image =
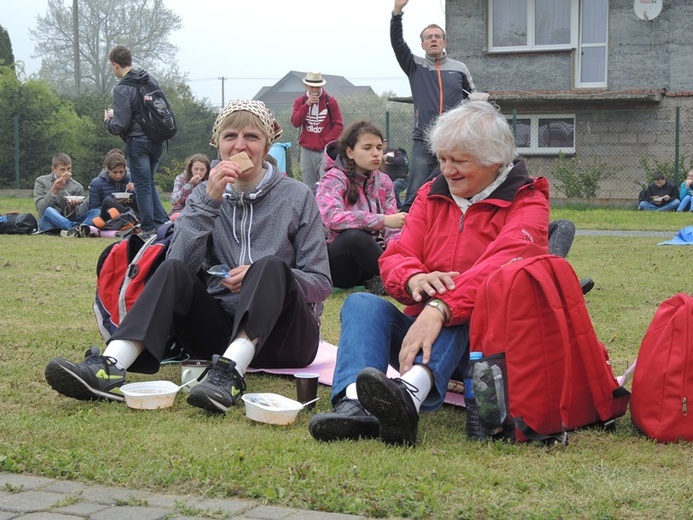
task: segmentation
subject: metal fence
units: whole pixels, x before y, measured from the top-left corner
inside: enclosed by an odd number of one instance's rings
[[[693,108],[684,102],[671,103],[637,109],[609,109],[575,110],[574,115],[574,153],[559,155],[522,154],[532,176],[546,176],[551,184],[551,200],[580,199],[593,203],[618,205],[631,204],[635,207],[639,191],[648,184],[656,170],[663,171],[668,178],[679,184],[693,164]],[[16,131],[0,139],[0,189],[31,188],[36,177],[49,172],[52,154],[62,150],[80,164],[76,178],[86,187],[91,179],[97,175],[106,152],[114,146],[124,147],[119,139],[107,135],[99,127],[100,134],[85,148],[71,145],[68,131],[55,146],[37,147],[33,138]],[[342,107],[345,125],[360,119],[369,119],[382,129],[391,146],[402,147],[410,154],[412,145],[413,108],[411,104],[394,103],[392,110],[376,111],[346,102]],[[298,132],[290,123],[291,106],[272,109],[284,131],[281,141],[290,144],[286,149],[287,174],[300,179]],[[179,171],[180,161],[171,159],[177,145],[172,141],[170,155],[164,154],[162,168],[167,170],[159,187],[165,191],[170,190],[171,174]],[[80,154],[75,158],[71,152],[71,148],[80,148]],[[214,157],[215,149],[199,150]],[[518,119],[523,119],[523,114],[514,114]],[[518,133],[516,137],[520,141],[525,138]],[[506,113],[510,122],[513,114]]]

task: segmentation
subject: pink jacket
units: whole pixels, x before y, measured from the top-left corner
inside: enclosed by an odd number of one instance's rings
[[[392,182],[388,176],[379,170],[372,171],[367,175],[361,175],[356,178],[359,186],[359,198],[355,204],[350,204],[345,200],[350,181],[347,177],[340,157],[336,155],[336,142],[332,142],[326,147],[325,156],[325,174],[318,183],[316,198],[323,222],[329,233],[327,240],[328,244],[334,240],[339,233],[347,229],[364,229],[375,235],[384,230],[384,240],[386,245],[392,237],[398,235],[401,230],[388,228],[384,226],[384,216],[397,213],[397,209]]]

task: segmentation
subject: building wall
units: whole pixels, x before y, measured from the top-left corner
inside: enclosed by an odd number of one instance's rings
[[[693,0],[664,0],[661,14],[652,21],[638,20],[633,8],[633,0],[609,0],[609,31],[608,90],[653,89],[667,89],[672,92],[693,90],[693,40],[691,36],[693,17]],[[564,90],[572,88],[574,71],[574,51],[545,52],[518,54],[486,54],[487,0],[448,0],[446,4],[448,51],[451,57],[461,60],[469,67],[478,89],[486,91],[495,90]]]
[[[576,124],[576,159],[584,166],[604,165],[611,176],[600,183],[597,198],[613,200],[628,199],[635,201],[642,186],[647,182],[648,170],[643,164],[643,160],[653,169],[660,165],[672,169],[676,162],[677,107],[679,115],[679,161],[684,163],[686,171],[693,163],[693,97],[665,97],[660,104],[637,108],[610,109],[605,107],[575,107],[566,111],[575,114]],[[529,156],[525,158],[532,175],[546,177],[551,181],[553,198],[565,197],[557,188],[554,175],[557,157]],[[686,172],[680,170],[678,181],[684,180]],[[507,113],[506,107],[501,105],[502,112]]]
[[[450,0],[446,2],[448,51],[450,56],[467,64],[479,91],[514,92],[518,94],[513,101],[496,101],[506,116],[516,110],[518,115],[548,113],[574,114],[576,123],[575,158],[584,165],[599,164],[612,171],[612,177],[601,182],[597,197],[613,201],[635,200],[652,167],[659,165],[672,166],[676,164],[677,111],[679,107],[679,159],[688,168],[693,158],[693,43],[690,24],[693,20],[693,0],[664,0],[661,14],[652,21],[639,20],[633,10],[633,0],[609,0],[609,47],[607,87],[604,91],[666,91],[660,103],[646,103],[636,96],[632,102],[594,103],[580,99],[581,90],[573,89],[575,51],[546,52],[515,54],[490,54],[486,52],[487,0]],[[564,100],[546,103],[535,103],[522,99],[522,93],[538,91],[571,91],[575,93],[574,102]],[[557,157],[530,156],[525,159],[533,175],[544,175],[552,181]],[[552,183],[552,197],[559,198],[563,196]]]

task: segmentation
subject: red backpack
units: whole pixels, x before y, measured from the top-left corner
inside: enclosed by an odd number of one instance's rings
[[[139,235],[135,234],[108,246],[101,254],[97,264],[97,285],[94,306],[94,310],[98,328],[103,338],[107,341],[116,330],[125,316],[141,293],[149,279],[165,258],[173,236],[173,223],[169,222],[158,229],[156,233],[145,242]]]
[[[658,308],[641,344],[634,373],[632,386],[631,417],[635,425],[648,437],[659,442],[677,442],[682,440],[693,441],[693,415],[689,415],[687,397],[689,388],[693,394],[693,299],[690,295],[679,293],[665,301]]]
[[[598,340],[589,317],[578,278],[567,260],[553,255],[542,255],[510,262],[490,275],[478,291],[470,326],[470,350],[483,352],[482,362],[495,364],[500,358],[504,381],[503,395],[497,396],[504,406],[502,434],[504,438],[517,441],[537,440],[551,442],[559,440],[567,445],[567,431],[583,426],[602,423],[610,431],[614,426],[614,419],[625,414],[630,394],[614,378],[606,348]],[[477,392],[477,402],[480,414],[483,418],[484,407]],[[501,368],[496,367],[497,379]],[[496,387],[494,393],[499,393],[497,380]]]

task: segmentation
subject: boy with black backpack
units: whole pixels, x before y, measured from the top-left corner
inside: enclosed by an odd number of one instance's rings
[[[115,76],[120,79],[113,92],[114,96],[113,109],[104,111],[104,120],[106,128],[111,134],[121,136],[126,143],[127,162],[135,187],[135,194],[142,225],[142,231],[145,235],[153,233],[156,228],[168,220],[168,216],[161,202],[153,179],[163,151],[164,142],[176,133],[176,123],[170,106],[157,81],[143,69],[132,69],[132,54],[125,46],[117,46],[110,52],[109,57]]]

